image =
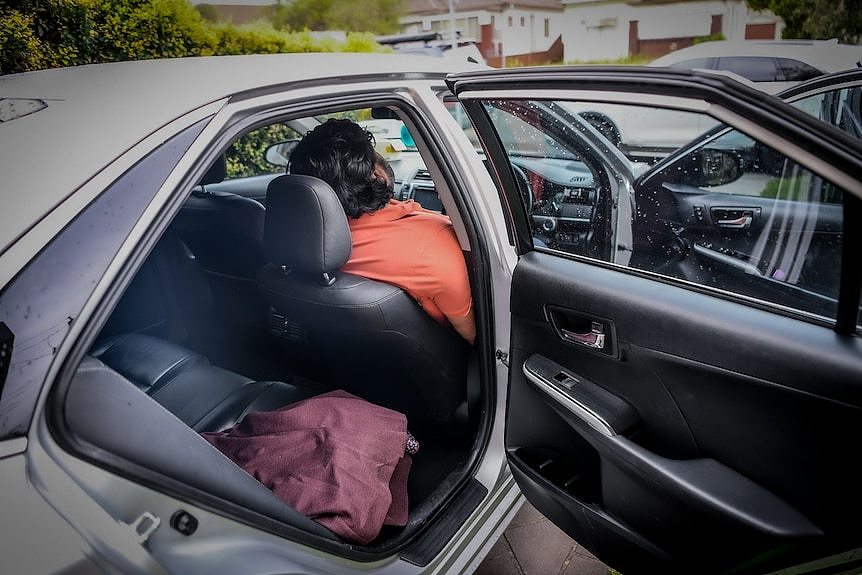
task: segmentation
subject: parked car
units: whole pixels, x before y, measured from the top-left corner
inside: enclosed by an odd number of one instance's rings
[[[451,35],[445,37],[441,32],[429,31],[425,32],[379,36],[375,39],[379,44],[391,47],[395,52],[405,54],[419,54],[447,59],[456,62],[470,62],[485,65],[486,61],[478,47],[479,42],[475,38],[463,37],[460,31],[456,31],[457,35],[455,46],[453,46]]]
[[[803,81],[843,70],[858,68],[862,61],[862,47],[840,44],[836,41],[781,40],[777,41],[722,41],[706,42],[672,52],[651,62],[649,67],[667,67],[685,69],[706,69],[729,75],[741,82],[770,93],[779,93]],[[620,109],[616,106],[598,103],[576,110],[593,117],[594,123],[602,125],[610,140],[618,144],[628,155],[635,155],[648,162],[660,158],[715,125],[701,115],[657,110],[651,106],[640,107],[628,106]]]
[[[672,52],[651,62],[649,67],[666,67],[686,69],[707,69],[728,75],[741,82],[770,93],[778,93],[802,81],[843,70],[857,68],[862,60],[862,48],[830,41],[783,40],[779,41],[722,41],[706,42]],[[637,155],[643,161],[650,162],[663,157],[716,124],[700,115],[658,110],[650,106],[639,107],[631,106],[620,107],[610,104],[595,103],[590,106],[582,105],[576,110],[593,118],[594,124],[601,125],[610,139],[621,147],[627,155]]]
[[[856,567],[862,495],[848,459],[856,451],[862,404],[858,219],[862,197],[862,149],[844,121],[830,124],[724,76],[687,70],[558,68],[492,70],[396,55],[303,54],[146,61],[87,66],[0,77],[0,171],[3,175],[0,248],[0,506],[4,512],[0,549],[9,573],[77,572],[170,573],[469,573],[478,566],[525,499],[605,563],[625,573],[762,573],[792,567],[795,574]],[[282,253],[330,254],[329,214],[307,219],[285,207],[291,196],[268,186],[285,168],[272,165],[272,173],[227,174],[225,157],[263,128],[299,134],[331,115],[364,121],[397,119],[405,125],[463,248],[472,284],[477,331],[476,345],[456,344],[445,326],[430,327],[399,290],[322,266],[318,271],[284,264]],[[404,528],[385,527],[370,544],[351,543],[290,507],[199,435],[232,427],[249,412],[275,409],[331,389],[343,389],[404,413],[421,446],[409,475],[409,518]],[[720,126],[647,166],[635,163],[576,109],[599,102],[686,112]],[[361,302],[338,299],[367,288],[388,296]],[[849,91],[838,100],[858,112],[859,99]],[[457,119],[464,114],[473,121],[474,141]]]
[[[772,93],[776,93],[797,83],[826,74],[859,67],[862,63],[862,46],[840,44],[836,39],[828,40],[717,41],[701,43],[674,51],[651,62],[650,66],[668,66],[676,68],[726,70],[751,80],[759,88]]]

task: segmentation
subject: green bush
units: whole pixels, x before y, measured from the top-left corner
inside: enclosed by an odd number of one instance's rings
[[[45,49],[42,42],[35,34],[32,17],[15,10],[0,12],[0,74],[18,71],[34,70],[45,66]]]
[[[15,1],[11,0],[6,9],[0,9],[0,73],[34,70],[40,68],[70,66],[89,59],[93,39],[96,34],[87,13],[92,9],[92,0],[50,0],[37,2],[33,0]]]
[[[215,34],[194,8],[185,0],[95,0],[91,15],[97,34],[95,41],[96,48],[95,61],[112,61],[209,55],[214,53]]]
[[[267,162],[264,157],[265,150],[269,146],[278,142],[290,139],[297,139],[302,136],[286,125],[280,124],[272,124],[249,132],[240,137],[226,152],[227,178],[245,177],[278,172],[284,170]]]
[[[5,8],[0,8],[0,74],[45,68],[127,60],[232,54],[341,51],[362,52],[382,50],[369,33],[348,33],[345,41],[316,37],[308,32],[285,32],[277,30],[268,22],[239,26],[208,21],[185,0],[7,0]]]
[[[399,19],[405,12],[407,5],[406,0],[290,0],[284,1],[278,0],[269,10],[269,18],[277,29],[300,31],[306,29],[319,31],[324,30],[341,30],[353,32],[371,32],[379,34],[394,34],[400,29]]]
[[[216,41],[214,49],[216,54],[284,53],[331,52],[365,52],[382,51],[385,49],[376,43],[373,35],[364,33],[348,33],[344,42],[330,37],[315,37],[310,31],[294,32],[285,32],[277,30],[268,21],[238,26],[224,23],[212,27],[216,35]]]
[[[718,32],[720,33],[716,33],[704,36],[696,37],[693,40],[693,44],[699,44],[707,42],[716,41],[721,41],[726,40],[725,34]]]
[[[577,65],[610,65],[633,66],[645,65],[651,62],[655,58],[640,54],[636,54],[628,56],[612,59],[578,60],[565,62],[568,64]]]

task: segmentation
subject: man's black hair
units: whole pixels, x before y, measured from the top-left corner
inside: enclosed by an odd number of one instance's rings
[[[348,217],[357,218],[365,213],[371,213],[385,206],[392,196],[392,189],[383,181],[373,176],[377,154],[374,149],[373,136],[359,125],[347,119],[329,119],[304,136],[292,153],[290,161],[290,173],[317,177],[328,183],[334,189]]]

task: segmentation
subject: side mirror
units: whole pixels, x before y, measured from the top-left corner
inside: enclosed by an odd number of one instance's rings
[[[267,162],[273,165],[286,168],[289,162],[290,156],[300,141],[297,139],[279,142],[270,146],[266,149],[264,157]]]
[[[724,185],[737,180],[743,175],[743,170],[740,157],[732,151],[718,149],[704,148],[695,153],[695,161],[700,173],[699,186],[711,187]]]

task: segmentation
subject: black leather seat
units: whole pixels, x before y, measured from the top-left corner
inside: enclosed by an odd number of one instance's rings
[[[332,532],[287,505],[262,484],[231,461],[200,436],[199,432],[223,430],[236,424],[248,412],[275,409],[315,395],[325,390],[279,382],[258,382],[212,365],[205,357],[163,340],[140,334],[130,334],[111,338],[95,346],[80,364],[69,386],[64,405],[65,421],[85,452],[94,449],[120,457],[114,463],[124,468],[137,468],[140,473],[158,473],[172,481],[175,489],[195,489],[209,497],[214,497],[331,540],[339,540]]]
[[[222,323],[229,326],[231,332],[243,331],[243,339],[250,340],[265,331],[268,307],[261,299],[255,281],[256,273],[266,262],[263,246],[263,231],[266,209],[258,201],[235,194],[213,190],[207,187],[224,179],[226,172],[225,156],[220,156],[188,198],[173,221],[171,229],[182,241],[194,257],[199,269],[205,274],[214,304],[214,312]]]
[[[446,421],[466,398],[466,365],[469,346],[451,327],[440,325],[423,312],[416,302],[398,287],[338,271],[350,257],[351,237],[344,211],[331,187],[317,178],[286,174],[271,181],[268,190],[264,242],[269,263],[258,273],[258,284],[274,308],[304,328],[323,364],[328,368],[331,385],[348,390],[369,400],[405,412],[411,418]]]
[[[263,232],[265,217],[265,207],[255,200],[235,194],[207,189],[209,185],[221,182],[226,174],[226,160],[222,154],[215,162],[184,204],[174,221],[173,227],[193,253],[204,270],[235,278],[254,279],[256,273],[266,261],[263,246]]]
[[[273,410],[325,391],[309,387],[301,387],[278,381],[257,381],[210,364],[206,357],[169,342],[142,334],[126,334],[105,340],[92,349],[90,354],[154,399],[195,431],[220,431],[236,424],[249,412]]]

